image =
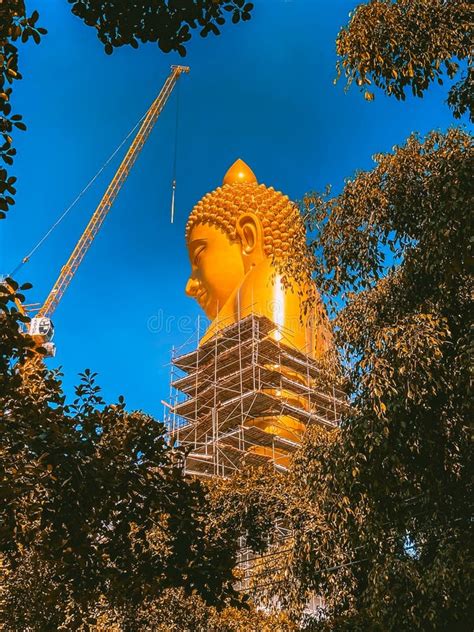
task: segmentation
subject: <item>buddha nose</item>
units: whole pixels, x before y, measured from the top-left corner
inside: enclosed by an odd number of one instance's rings
[[[199,285],[199,281],[191,276],[188,280],[185,289],[185,291],[188,296],[193,297],[196,295]]]

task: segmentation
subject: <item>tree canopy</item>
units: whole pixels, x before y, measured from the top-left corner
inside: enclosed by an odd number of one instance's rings
[[[344,74],[349,85],[355,81],[365,93],[366,99],[372,100],[375,94],[368,89],[372,83],[390,96],[404,100],[408,88],[415,97],[421,97],[434,81],[442,85],[444,73],[450,79],[461,74],[457,82],[450,88],[447,101],[457,119],[467,112],[474,121],[474,75],[472,67],[472,4],[464,0],[374,0],[355,7],[348,25],[340,31],[336,41],[336,46],[339,57],[337,64],[339,74]]]
[[[357,174],[336,198],[310,200],[314,220],[321,226],[318,244],[323,252],[319,279],[330,295],[347,293],[346,305],[334,320],[340,351],[346,355],[352,404],[338,431],[338,440],[317,437],[316,444],[303,449],[294,466],[310,483],[316,504],[319,495],[330,499],[323,512],[336,522],[326,533],[319,527],[315,528],[314,553],[320,557],[326,541],[329,567],[338,564],[337,552],[345,549],[346,563],[355,563],[326,578],[326,587],[337,578],[341,583],[333,603],[335,622],[340,615],[350,630],[355,623],[383,630],[409,629],[468,630],[469,622],[472,550],[465,546],[471,530],[472,498],[471,480],[469,351],[472,347],[470,306],[472,262],[468,232],[472,201],[471,168],[474,155],[471,135],[453,128],[445,134],[433,132],[423,139],[414,135],[392,153],[377,156],[374,170]]]
[[[339,305],[334,323],[350,403],[338,428],[332,431],[316,427],[309,429],[286,477],[271,471],[245,471],[232,480],[216,483],[214,501],[221,527],[237,524],[241,535],[255,551],[266,550],[281,523],[291,534],[284,543],[286,551],[279,569],[269,571],[266,600],[276,599],[297,622],[305,619],[304,629],[324,632],[368,630],[386,632],[403,630],[468,631],[471,626],[473,581],[472,572],[472,461],[471,438],[472,262],[468,228],[472,199],[471,170],[474,154],[471,135],[453,128],[446,133],[432,132],[422,139],[415,135],[389,153],[375,156],[376,166],[349,179],[339,196],[308,195],[303,206],[313,232],[317,227],[317,277],[320,287]],[[313,593],[324,598],[325,606],[319,617],[304,615],[305,603]],[[339,367],[325,379],[339,380]]]
[[[11,135],[14,129],[26,130],[21,114],[12,113],[11,99],[13,82],[21,79],[22,75],[19,70],[17,42],[26,43],[30,38],[36,43],[40,42],[41,36],[47,33],[45,29],[37,25],[39,15],[36,10],[28,17],[23,0],[10,0],[0,3],[0,160],[7,166],[13,165],[16,150],[13,146],[13,140]],[[16,177],[10,175],[5,167],[0,167],[0,219],[4,219],[8,210],[14,203]]]
[[[72,6],[72,12],[87,24],[97,29],[97,36],[104,45],[105,53],[112,54],[114,47],[129,45],[137,49],[139,43],[156,42],[163,52],[177,51],[181,56],[186,56],[186,44],[191,38],[193,29],[198,29],[201,36],[205,37],[211,33],[218,35],[228,16],[233,24],[250,19],[253,4],[244,0],[189,0],[185,2],[177,0],[131,0],[125,3],[116,2],[109,0],[67,0]]]
[[[113,405],[105,405],[92,372],[83,372],[74,402],[67,404],[61,389],[60,375],[36,363],[26,371],[25,356],[32,353],[32,340],[18,331],[18,323],[24,319],[11,302],[24,299],[18,288],[15,297],[1,285],[0,296],[1,335],[0,451],[2,502],[0,509],[0,552],[4,576],[1,591],[3,625],[9,630],[48,629],[79,629],[89,617],[93,621],[102,610],[133,613],[147,602],[151,604],[167,589],[182,589],[184,595],[195,594],[205,604],[239,603],[232,586],[237,542],[232,536],[214,532],[208,528],[206,489],[198,482],[184,479],[182,453],[165,443],[165,426],[142,412],[127,412],[123,398]]]

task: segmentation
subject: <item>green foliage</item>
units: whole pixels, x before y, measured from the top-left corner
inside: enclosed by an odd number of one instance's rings
[[[21,115],[12,113],[11,100],[13,82],[22,78],[18,65],[18,50],[15,44],[18,40],[25,44],[31,37],[37,45],[47,30],[37,26],[39,16],[36,10],[28,17],[26,13],[25,4],[22,0],[6,0],[0,4],[0,160],[8,166],[12,166],[16,152],[13,146],[12,132],[16,129],[25,130],[26,128]],[[14,204],[15,186],[16,178],[9,175],[5,167],[0,167],[0,219],[4,219],[9,208]]]
[[[335,338],[344,361],[350,404],[337,430],[309,429],[287,477],[255,469],[240,473],[232,480],[214,484],[211,496],[219,530],[231,527],[257,552],[268,549],[280,524],[290,531],[284,581],[266,587],[266,598],[275,598],[297,622],[311,593],[324,597],[325,607],[323,617],[304,616],[305,629],[323,632],[365,630],[377,632],[471,630],[473,582],[472,567],[472,386],[470,380],[473,347],[471,301],[473,291],[470,216],[473,199],[471,176],[473,157],[472,137],[460,129],[451,129],[446,133],[432,132],[424,140],[414,135],[391,153],[375,156],[376,167],[347,181],[340,196],[312,195],[306,199],[304,209],[312,229],[320,232],[315,246],[318,254],[317,280],[336,309]]]
[[[40,630],[79,629],[87,623],[97,623],[99,614],[133,612],[162,598],[163,589],[181,589],[184,595],[195,594],[205,604],[239,603],[232,586],[237,541],[230,532],[225,536],[210,529],[207,517],[209,504],[205,488],[197,481],[185,480],[182,467],[183,453],[166,445],[164,425],[141,412],[128,412],[122,397],[115,405],[105,405],[96,382],[96,375],[87,370],[83,373],[72,404],[66,405],[58,374],[49,371],[37,361],[25,365],[25,356],[31,353],[32,341],[18,331],[18,323],[24,320],[11,301],[23,297],[17,292],[15,296],[2,286],[0,294],[2,321],[0,340],[1,359],[0,394],[0,462],[2,501],[0,508],[0,554],[3,578],[0,589],[1,623],[8,630]]]
[[[244,538],[247,545],[255,552],[264,552],[271,543],[274,535],[272,527],[277,519],[285,517],[288,500],[281,492],[285,489],[282,476],[274,471],[272,466],[263,469],[245,468],[230,479],[216,478],[208,483],[211,510],[209,517],[212,529],[225,533],[230,530],[239,537]]]
[[[444,134],[432,132],[423,140],[414,135],[392,153],[375,156],[376,167],[347,181],[341,194],[335,198],[311,196],[307,207],[320,231],[318,245],[321,250],[319,281],[333,298],[345,294],[345,306],[335,319],[336,339],[349,367],[351,409],[343,420],[339,431],[330,438],[310,434],[294,464],[293,475],[303,488],[309,487],[318,515],[304,525],[304,546],[295,552],[299,579],[325,595],[329,616],[320,629],[429,630],[469,630],[472,587],[472,551],[467,543],[472,541],[472,462],[470,440],[470,403],[472,395],[469,379],[472,344],[470,301],[472,294],[472,258],[469,228],[473,194],[470,175],[474,155],[471,136],[456,128]]]
[[[225,24],[225,16],[228,14],[233,24],[250,19],[253,4],[244,0],[189,0],[185,2],[174,0],[136,0],[120,3],[109,0],[68,0],[72,5],[72,12],[79,17],[88,25],[96,28],[98,37],[104,45],[105,52],[110,55],[115,47],[126,45],[138,48],[139,42],[157,42],[163,52],[177,51],[182,57],[186,55],[186,44],[191,38],[191,30],[198,28],[201,36],[206,37],[210,32],[218,36],[221,27]]]
[[[354,81],[361,87],[367,100],[373,100],[374,94],[367,89],[372,83],[386,93],[404,101],[406,88],[410,88],[414,96],[421,97],[434,80],[442,85],[444,72],[451,79],[459,72],[462,60],[468,60],[469,65],[460,80],[451,87],[448,97],[448,103],[455,117],[460,118],[466,111],[474,121],[474,76],[472,68],[472,19],[473,15],[471,3],[464,0],[374,0],[358,5],[352,13],[347,27],[341,29],[336,42],[337,52],[341,59],[337,62],[338,75],[344,74],[349,85]]]
[[[98,604],[96,622],[89,628],[79,628],[83,630],[87,629],[93,632],[120,632],[121,630],[147,632],[293,632],[298,629],[281,613],[270,615],[253,607],[244,609],[228,606],[220,610],[207,604],[197,595],[188,595],[181,589],[166,589],[154,600],[145,599],[138,609],[111,610],[109,605],[103,600]]]

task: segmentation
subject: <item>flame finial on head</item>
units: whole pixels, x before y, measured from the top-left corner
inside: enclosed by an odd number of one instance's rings
[[[237,159],[233,164],[228,170],[225,175],[223,181],[223,185],[227,184],[248,183],[253,183],[257,184],[257,180],[255,175],[248,165],[241,159]]]

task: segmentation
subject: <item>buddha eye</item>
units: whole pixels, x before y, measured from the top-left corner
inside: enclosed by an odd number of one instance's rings
[[[205,249],[205,244],[202,244],[196,249],[194,254],[193,263],[194,265],[198,265],[200,258],[200,256]]]

